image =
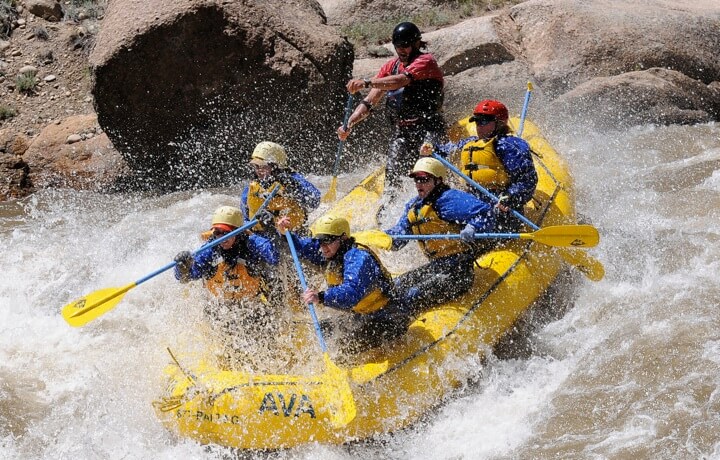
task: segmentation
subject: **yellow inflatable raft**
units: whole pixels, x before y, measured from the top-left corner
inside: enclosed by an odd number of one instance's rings
[[[476,259],[475,286],[460,298],[422,313],[412,322],[407,333],[388,345],[337,360],[337,350],[329,349],[329,356],[339,368],[340,376],[327,370],[320,359],[315,372],[308,375],[284,375],[281,368],[276,375],[261,375],[217,368],[208,363],[181,369],[182,359],[166,369],[168,384],[165,392],[154,405],[159,418],[170,430],[203,443],[212,443],[244,449],[269,449],[286,448],[314,442],[342,443],[400,429],[411,424],[452,394],[467,378],[465,363],[475,362],[491,349],[535,300],[548,288],[568,261],[593,278],[602,278],[602,266],[579,249],[550,247],[533,241],[514,240]],[[540,227],[576,223],[572,182],[566,165],[531,122],[526,122],[523,137],[531,144],[540,181],[532,203],[525,210],[525,215]],[[332,212],[347,215],[353,223],[353,213],[367,213],[368,206],[377,202],[382,192],[383,174],[379,172],[372,175],[334,206]],[[468,119],[457,124],[454,137],[469,136]],[[322,356],[313,335],[298,346],[313,347],[317,356]],[[351,397],[352,408],[343,407],[343,397]],[[338,380],[350,388],[338,388]]]

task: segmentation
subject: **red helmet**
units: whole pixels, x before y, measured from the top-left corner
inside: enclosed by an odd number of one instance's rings
[[[509,117],[508,110],[506,106],[500,102],[496,100],[484,100],[479,102],[473,111],[473,115],[485,115],[494,116],[498,120],[507,121]]]

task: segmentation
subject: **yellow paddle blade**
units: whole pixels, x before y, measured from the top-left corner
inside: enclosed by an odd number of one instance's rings
[[[560,225],[558,226],[552,226],[544,227],[532,233],[520,233],[520,239],[530,239],[537,242],[551,246],[568,247],[595,247],[599,242],[599,234],[596,228],[591,225]]]
[[[339,427],[345,426],[355,418],[356,414],[356,407],[346,372],[342,370],[333,363],[328,353],[324,353],[323,357],[327,370],[325,376],[326,381],[332,393],[330,400],[333,401],[333,408],[331,416],[331,422],[334,426]]]
[[[351,236],[359,243],[363,245],[388,250],[391,248],[393,239],[387,234],[379,230],[370,229],[372,230],[365,230],[354,233]]]
[[[334,176],[331,181],[329,188],[325,195],[320,200],[324,203],[330,203],[336,200],[337,177],[335,176]]]
[[[582,273],[589,279],[596,282],[602,280],[605,274],[605,271],[602,263],[593,257],[582,251],[567,249],[560,249],[559,254],[565,262],[579,270]]]
[[[107,288],[93,292],[73,302],[66,305],[62,308],[62,315],[68,324],[74,327],[82,326],[102,315],[116,306],[120,301],[126,292],[136,286],[135,282],[121,288]]]

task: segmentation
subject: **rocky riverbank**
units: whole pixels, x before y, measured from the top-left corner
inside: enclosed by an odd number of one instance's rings
[[[244,172],[245,153],[258,141],[269,138],[287,145],[301,169],[324,171],[334,151],[334,130],[341,116],[345,81],[350,75],[371,76],[387,58],[356,58],[353,48],[339,31],[347,21],[378,16],[388,6],[381,1],[242,2],[187,0],[160,3],[135,0],[112,0],[91,10],[49,0],[1,1],[7,31],[0,41],[0,200],[20,197],[46,186],[101,190],[140,185],[168,189],[233,184]],[[503,99],[514,113],[519,113],[527,80],[535,84],[533,117],[543,122],[573,122],[579,119],[596,125],[697,123],[720,120],[720,5],[713,1],[677,2],[650,0],[640,9],[631,2],[616,0],[531,0],[423,33],[447,76],[445,105],[448,121],[467,114],[478,100],[489,97]],[[383,116],[361,127],[348,144],[348,158],[383,144]],[[27,89],[28,74],[36,84]]]

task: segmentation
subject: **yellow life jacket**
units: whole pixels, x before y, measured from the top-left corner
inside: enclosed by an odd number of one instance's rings
[[[306,220],[306,213],[298,201],[288,196],[283,196],[284,186],[278,182],[275,182],[265,189],[258,181],[252,181],[249,185],[247,200],[247,204],[250,217],[254,216],[257,211],[264,202],[266,197],[275,186],[279,185],[278,191],[265,208],[276,216],[287,216],[290,220],[290,230],[295,231],[302,227]],[[255,231],[263,231],[263,226],[258,223],[254,228]]]
[[[431,202],[422,206],[417,212],[415,207],[410,208],[407,216],[410,223],[412,232],[417,235],[430,234],[458,234],[463,227],[462,225],[448,222],[441,219],[433,207]],[[433,259],[452,255],[468,251],[470,248],[464,243],[459,240],[417,240],[422,250],[428,258]]]
[[[375,312],[385,307],[390,300],[387,296],[380,288],[375,288],[366,294],[351,310],[360,314],[367,314]],[[343,264],[342,257],[336,257],[327,264],[325,271],[325,279],[329,287],[333,287],[342,284],[343,280]],[[390,274],[382,264],[378,257],[369,247],[355,243],[353,246],[358,249],[368,252],[375,260],[380,268],[382,274],[389,286],[392,286],[392,279]]]
[[[264,293],[264,283],[259,279],[250,275],[245,265],[238,263],[233,267],[229,267],[227,263],[223,261],[217,267],[217,271],[213,277],[205,281],[205,285],[212,294],[223,299],[231,301],[236,301],[251,298],[255,298]]]
[[[466,144],[461,152],[461,171],[482,186],[488,189],[495,190],[505,189],[510,185],[508,175],[502,163],[495,153],[495,136],[487,141],[479,140]]]

